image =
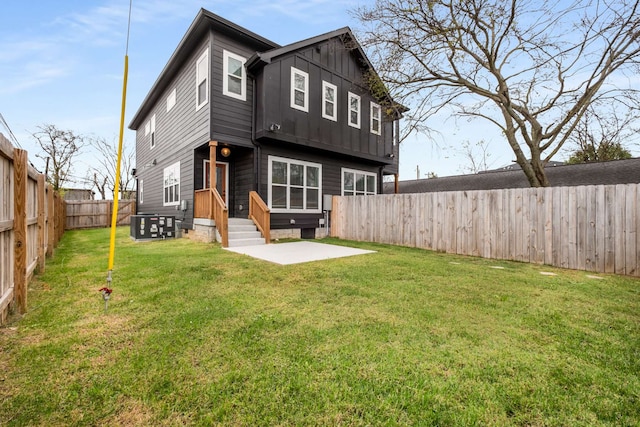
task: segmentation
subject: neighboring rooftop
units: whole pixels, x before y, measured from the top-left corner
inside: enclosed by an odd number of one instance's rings
[[[549,166],[545,169],[551,186],[572,186],[640,183],[640,158],[570,165],[565,164]],[[414,180],[399,181],[399,193],[415,193],[453,191],[463,191],[514,188],[525,188],[530,186],[523,172],[518,168],[503,168],[499,170],[489,171],[473,174]],[[394,193],[394,183],[384,183],[384,194]]]

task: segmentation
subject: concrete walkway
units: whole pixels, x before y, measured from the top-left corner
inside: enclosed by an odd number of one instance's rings
[[[308,262],[336,258],[372,253],[376,251],[365,250],[335,245],[320,243],[309,241],[302,241],[298,242],[282,243],[254,246],[236,247],[224,248],[227,250],[278,264],[284,265]]]

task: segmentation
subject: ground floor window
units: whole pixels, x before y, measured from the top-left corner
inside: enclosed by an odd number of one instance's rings
[[[349,169],[343,168],[342,171],[342,196],[359,195],[375,195],[377,192],[377,176],[375,173]]]
[[[285,158],[269,156],[269,189],[268,194],[269,206],[272,212],[286,212],[317,213],[321,212],[321,197],[322,165],[320,164]]]
[[[177,162],[164,169],[163,178],[163,184],[164,194],[163,205],[166,206],[178,205],[180,198],[180,162]]]

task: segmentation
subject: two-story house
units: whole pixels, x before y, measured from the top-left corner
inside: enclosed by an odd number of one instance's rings
[[[265,236],[286,235],[312,237],[323,224],[324,195],[370,195],[382,192],[383,176],[397,175],[399,122],[404,108],[393,102],[349,28],[344,28],[282,47],[202,8],[128,126],[136,132],[138,212],[176,215],[186,230],[209,220],[226,233],[228,218],[252,218]]]

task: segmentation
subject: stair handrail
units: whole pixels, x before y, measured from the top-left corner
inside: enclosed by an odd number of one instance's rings
[[[266,244],[270,244],[270,210],[267,205],[256,191],[251,191],[249,194],[249,218],[253,221],[260,232],[261,232],[265,239]]]
[[[216,188],[210,188],[210,195],[212,211],[212,216],[215,222],[215,225],[221,238],[221,245],[225,248],[229,246],[228,239],[228,209],[224,201]]]

